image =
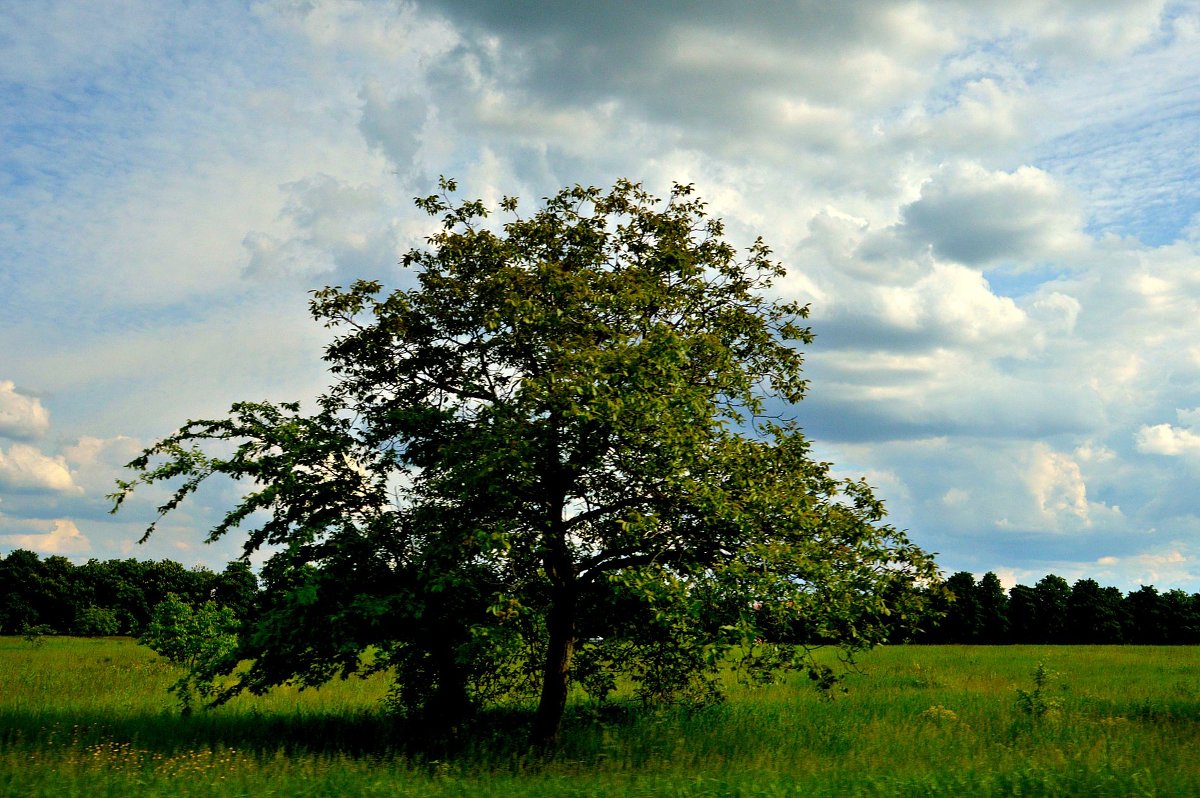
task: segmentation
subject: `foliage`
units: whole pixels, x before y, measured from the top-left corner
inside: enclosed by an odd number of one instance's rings
[[[216,691],[216,678],[236,665],[237,633],[240,625],[231,608],[207,601],[195,608],[173,593],[153,609],[151,619],[139,641],[185,671],[169,689],[179,698],[183,714],[191,714],[196,696],[207,699]]]
[[[1066,642],[1091,644],[1124,642],[1123,628],[1129,625],[1122,620],[1125,613],[1124,598],[1118,589],[1110,587],[1102,588],[1094,579],[1080,579],[1073,586],[1067,604]]]
[[[972,574],[963,570],[950,576],[945,582],[948,604],[943,611],[943,615],[929,635],[931,642],[948,642],[952,641],[977,642],[983,635],[983,620],[979,589]]]
[[[1051,684],[1059,678],[1060,674],[1047,669],[1043,663],[1039,662],[1033,673],[1033,690],[1028,690],[1017,688],[1017,705],[1022,712],[1037,721],[1058,716],[1062,709],[1062,699],[1048,695]]]
[[[929,618],[917,638],[919,642],[946,643],[1027,643],[1099,645],[1129,643],[1145,645],[1192,645],[1200,643],[1200,593],[1189,594],[1179,588],[1161,593],[1154,587],[1145,585],[1124,595],[1117,587],[1101,587],[1094,579],[1080,579],[1071,587],[1062,578],[1050,573],[1033,586],[1015,585],[1006,596],[996,574],[989,572],[976,584],[971,573],[959,572],[946,579],[945,588],[955,601],[946,604],[944,597],[931,593],[930,606],[942,612],[942,618]]]
[[[138,634],[149,621],[152,609],[171,592],[190,603],[200,603],[211,597],[221,604],[232,607],[240,619],[251,616],[257,596],[257,579],[246,562],[236,561],[219,574],[202,567],[188,569],[176,561],[100,560],[92,559],[79,566],[58,555],[42,559],[34,552],[17,548],[0,561],[0,634],[13,634],[30,625],[45,625],[68,632],[86,635]]]
[[[75,627],[75,633],[84,636],[107,636],[119,634],[120,624],[114,611],[106,608],[90,606],[85,608],[76,616]]]
[[[1007,641],[1009,625],[1007,614],[1007,597],[998,576],[989,570],[980,580],[976,588],[976,597],[980,613],[980,634],[977,643],[999,643]]]
[[[1033,588],[1036,607],[1035,616],[1038,620],[1039,634],[1033,642],[1048,643],[1063,640],[1067,633],[1068,606],[1071,588],[1068,582],[1060,576],[1049,574],[1037,582]]]
[[[167,514],[211,476],[220,474],[256,485],[209,534],[212,540],[246,523],[246,553],[271,545],[259,620],[243,639],[242,654],[255,661],[236,686],[258,692],[290,680],[319,685],[333,676],[393,667],[398,680],[393,702],[404,712],[455,723],[478,706],[501,699],[539,696],[534,738],[549,741],[558,733],[579,640],[592,686],[628,677],[647,701],[717,698],[719,662],[740,651],[742,672],[814,667],[810,644],[836,642],[847,657],[884,639],[888,616],[914,613],[921,600],[912,587],[938,578],[932,559],[883,521],[884,509],[865,483],[835,477],[830,464],[817,461],[790,412],[806,391],[798,345],[812,342],[804,306],[766,298],[783,269],[760,239],[740,258],[689,186],[676,186],[665,204],[626,180],[610,189],[565,188],[527,218],[510,197],[499,203],[509,220],[495,226],[482,202],[452,202],[453,182],[443,181],[444,194],[416,201],[443,226],[405,259],[416,287],[386,292],[378,281],[314,291],[312,315],[338,332],[325,354],[336,381],[309,415],[296,403],[237,403],[225,419],[191,421],[129,464],[137,474],[114,494],[117,506],[138,484],[172,481],[178,488],[160,511]],[[780,615],[803,634],[799,640],[757,646]]]
[[[21,629],[23,640],[27,643],[35,647],[40,647],[44,642],[46,636],[55,634],[55,630],[51,627],[44,624],[30,625],[26,624]]]

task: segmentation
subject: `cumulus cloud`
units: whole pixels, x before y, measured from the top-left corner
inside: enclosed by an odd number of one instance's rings
[[[1136,450],[1142,453],[1169,456],[1194,456],[1200,453],[1200,435],[1188,428],[1175,426],[1168,423],[1142,426],[1135,435]]]
[[[1029,52],[1047,62],[1060,64],[1097,58],[1106,59],[1125,55],[1150,41],[1159,31],[1160,20],[1167,3],[1163,0],[1119,0],[1105,3],[1073,2],[1062,3],[1045,0],[1032,0],[1007,4],[1004,14],[1014,27],[1019,26],[1026,31]]]
[[[1194,546],[1177,541],[1149,550],[1137,551],[1121,557],[1109,555],[1103,556],[1094,561],[1099,571],[1094,568],[1088,569],[1088,576],[1121,582],[1128,591],[1142,585],[1154,585],[1166,590],[1175,585],[1191,583],[1200,575]]]
[[[1044,444],[1034,446],[1028,476],[1030,489],[1039,512],[1053,523],[1060,523],[1064,516],[1070,516],[1087,526],[1090,522],[1086,487],[1079,465],[1068,455],[1054,451]]]
[[[65,458],[47,456],[33,446],[18,443],[10,447],[7,453],[0,449],[0,486],[10,490],[31,491],[78,492]]]
[[[88,551],[91,547],[91,542],[77,527],[73,521],[68,519],[56,519],[51,521],[15,520],[0,516],[0,540],[13,548],[24,548],[46,555],[77,555]]]
[[[0,380],[0,437],[23,440],[34,439],[44,434],[49,429],[49,414],[38,398],[27,396],[17,391],[14,383],[9,380]]]
[[[1086,240],[1080,231],[1083,220],[1072,199],[1050,175],[1034,167],[1024,166],[1012,172],[990,171],[972,163],[959,163],[943,169],[923,187],[920,198],[903,209],[902,217],[906,235],[916,244],[928,244],[939,257],[969,265],[980,266],[1000,261],[1035,263],[1078,252],[1085,246]]]

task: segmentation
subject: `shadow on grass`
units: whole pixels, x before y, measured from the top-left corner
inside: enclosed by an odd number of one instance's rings
[[[31,750],[68,746],[80,748],[116,742],[167,755],[189,750],[226,748],[260,755],[380,757],[402,757],[420,763],[462,758],[529,762],[549,756],[585,757],[601,735],[619,728],[636,726],[643,715],[635,707],[616,705],[599,709],[579,707],[569,708],[560,746],[550,752],[529,745],[533,711],[522,709],[490,709],[455,727],[404,720],[383,712],[270,714],[254,710],[239,712],[201,710],[187,716],[165,711],[157,714],[113,714],[101,712],[65,712],[51,707],[28,711],[0,708],[0,748]]]

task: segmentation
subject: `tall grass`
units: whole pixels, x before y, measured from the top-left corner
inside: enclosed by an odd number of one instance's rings
[[[308,795],[466,796],[1101,795],[1200,795],[1200,649],[1125,647],[885,647],[868,654],[847,681],[848,694],[823,701],[803,679],[757,690],[733,687],[728,703],[699,710],[676,707],[647,712],[622,703],[602,710],[580,701],[574,705],[558,750],[549,756],[525,748],[522,713],[500,711],[485,718],[468,741],[454,748],[423,745],[418,731],[400,728],[378,712],[387,684],[383,678],[338,682],[318,691],[285,689],[183,718],[165,689],[176,677],[170,665],[129,640],[49,638],[38,648],[18,638],[0,638],[0,796],[163,796]],[[1060,675],[1044,685],[1055,711],[1033,714],[1018,699],[1018,690],[1032,691],[1037,664]]]

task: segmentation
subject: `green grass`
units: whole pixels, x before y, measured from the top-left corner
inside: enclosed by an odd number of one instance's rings
[[[7,796],[531,796],[705,796],[1004,795],[1200,795],[1200,648],[1114,647],[885,647],[861,658],[861,672],[847,677],[848,694],[823,702],[803,678],[767,689],[734,688],[728,703],[707,709],[596,713],[577,705],[557,753],[546,757],[524,749],[521,714],[493,714],[471,742],[456,750],[416,749],[377,709],[388,684],[382,679],[340,681],[318,691],[281,690],[261,698],[243,697],[220,709],[181,718],[165,689],[176,677],[170,666],[130,640],[49,638],[37,647],[19,638],[0,638],[0,795]],[[1038,662],[1062,675],[1045,688],[1050,710],[1040,719],[1021,711],[1016,690],[1033,690],[1032,674]]]

